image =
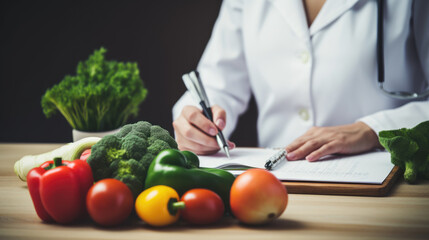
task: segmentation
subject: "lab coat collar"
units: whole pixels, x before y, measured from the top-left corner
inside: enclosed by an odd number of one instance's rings
[[[301,38],[305,39],[309,39],[309,32],[307,23],[306,16],[302,0],[269,0],[279,11],[280,13],[290,26],[293,31]]]
[[[299,37],[307,40],[313,35],[334,21],[357,3],[360,0],[327,0],[309,29],[308,26],[304,6],[302,0],[269,0],[280,12],[285,19],[289,24],[293,30]]]
[[[315,20],[313,22],[310,28],[310,33],[311,37],[313,35],[331,23],[337,19],[355,5],[359,0],[327,0],[323,6]]]

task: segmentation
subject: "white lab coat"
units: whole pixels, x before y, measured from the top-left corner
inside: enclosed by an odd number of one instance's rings
[[[333,126],[363,121],[377,133],[381,130],[411,127],[424,120],[429,120],[429,102],[425,100],[408,104],[407,101],[393,99],[382,94],[377,88],[376,37],[377,8],[375,0],[327,0],[309,29],[302,0],[224,0],[210,40],[198,66],[200,74],[211,104],[218,104],[227,111],[227,125],[224,132],[227,137],[233,132],[239,116],[245,111],[252,93],[255,97],[258,109],[258,117],[257,126],[259,147],[283,147],[306,132],[311,126]],[[428,86],[429,72],[429,1],[387,0],[385,4],[384,38],[385,52],[385,88],[389,90],[421,91]],[[184,106],[189,104],[197,105],[186,92],[173,108],[173,119],[177,118]]]

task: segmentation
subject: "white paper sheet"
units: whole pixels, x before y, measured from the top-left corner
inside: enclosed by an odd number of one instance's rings
[[[389,152],[377,151],[357,155],[328,157],[323,160],[313,162],[309,162],[305,160],[291,161],[284,161],[271,171],[276,177],[282,180],[295,181],[333,182],[381,184],[391,171],[394,166],[391,162]],[[230,167],[235,168],[245,166],[263,168],[267,159],[278,151],[273,149],[249,148],[236,148],[230,151],[231,159],[228,159],[222,152],[209,156],[199,156],[201,167],[219,168]],[[239,174],[244,171],[230,170],[234,174]]]

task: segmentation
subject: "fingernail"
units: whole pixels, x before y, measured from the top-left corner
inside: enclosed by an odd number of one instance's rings
[[[236,147],[235,143],[232,142],[228,142],[228,145],[230,149],[232,149]]]
[[[315,160],[316,159],[312,156],[307,156],[306,159],[307,161],[311,162]]]
[[[289,153],[286,155],[287,159],[292,160],[294,160],[296,156],[292,151],[291,153]]]
[[[221,129],[223,129],[225,126],[225,121],[222,119],[217,119],[216,121],[216,125]]]
[[[216,134],[216,130],[214,128],[210,128],[209,130],[209,134],[213,136],[217,135]]]

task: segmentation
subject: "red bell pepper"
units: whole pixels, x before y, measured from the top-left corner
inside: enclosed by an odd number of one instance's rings
[[[86,194],[93,183],[93,178],[91,168],[86,162],[81,160],[67,161],[62,161],[61,158],[56,158],[52,161],[47,161],[39,167],[30,170],[27,176],[27,184],[37,215],[44,221],[49,222],[54,221],[63,224],[71,223],[83,215],[86,211],[85,202]]]

